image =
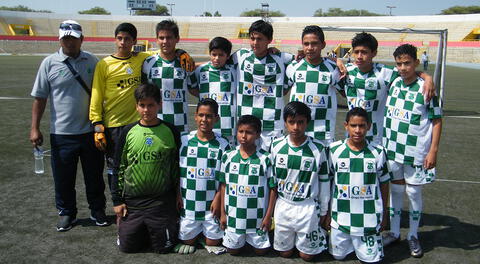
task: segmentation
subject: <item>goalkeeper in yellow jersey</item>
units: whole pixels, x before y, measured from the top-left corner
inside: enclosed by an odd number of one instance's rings
[[[92,88],[92,93],[89,118],[95,126],[95,143],[98,149],[106,152],[108,183],[110,188],[112,174],[114,151],[124,126],[139,120],[135,107],[134,91],[141,82],[141,70],[144,59],[156,52],[147,52],[133,53],[132,49],[137,40],[137,30],[133,24],[129,23],[120,23],[115,30],[115,40],[116,52],[113,54],[100,60],[96,66]],[[183,63],[182,67],[187,68],[194,64],[188,54],[181,50],[176,52]]]

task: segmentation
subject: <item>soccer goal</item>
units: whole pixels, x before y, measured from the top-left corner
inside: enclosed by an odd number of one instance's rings
[[[408,34],[419,34],[420,42],[424,43],[420,34],[429,35],[438,35],[438,42],[432,45],[437,45],[436,64],[433,79],[438,93],[440,106],[443,107],[444,94],[445,74],[448,29],[439,30],[402,28],[400,29],[396,28],[376,27],[338,27],[326,26],[322,27],[323,31],[351,32],[386,33],[390,33],[401,34],[397,41],[401,43],[411,43],[416,41],[405,40],[405,36]],[[381,37],[376,39],[381,43]],[[433,42],[428,42],[429,47]]]

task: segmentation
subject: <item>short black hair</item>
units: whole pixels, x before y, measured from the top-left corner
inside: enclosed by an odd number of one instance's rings
[[[307,120],[307,122],[310,122],[311,118],[311,110],[305,103],[298,101],[292,101],[287,104],[284,108],[283,113],[283,117],[284,121],[287,121],[287,118],[290,117],[294,118],[298,115],[305,116]]]
[[[119,32],[124,32],[128,33],[135,41],[137,38],[137,31],[136,27],[133,24],[126,22],[118,25],[115,30],[115,37],[117,36]]]
[[[177,38],[179,38],[179,30],[178,26],[176,22],[172,20],[163,20],[156,25],[156,36],[158,37],[159,32],[163,30],[171,32]]]
[[[256,131],[257,133],[261,133],[261,130],[262,124],[259,118],[255,116],[251,115],[242,115],[237,121],[237,130],[242,125],[249,125],[253,127]]]
[[[358,46],[363,46],[367,47],[373,52],[377,51],[378,47],[378,42],[376,38],[371,34],[369,33],[363,32],[355,35],[351,42],[352,48],[354,48]]]
[[[212,39],[209,44],[209,52],[212,52],[212,50],[217,49],[224,51],[227,55],[228,56],[230,55],[232,48],[232,43],[227,39],[223,37],[216,37]]]
[[[312,34],[316,35],[319,39],[320,41],[324,42],[325,40],[324,32],[323,31],[319,26],[313,25],[309,25],[304,28],[302,32],[302,39],[303,41],[303,37],[308,34]]]
[[[200,106],[210,106],[213,111],[217,116],[218,114],[218,107],[219,109],[218,103],[214,100],[210,98],[202,98],[198,103],[196,109],[196,111],[197,113]]]
[[[145,99],[150,98],[154,99],[157,103],[161,103],[161,96],[160,89],[154,84],[145,83],[140,85],[135,89],[134,93],[135,99],[137,103],[141,100]]]
[[[250,27],[249,30],[249,36],[250,36],[255,32],[260,33],[264,35],[270,40],[274,39],[273,38],[273,28],[271,24],[263,20],[258,20],[254,22],[253,22]]]
[[[345,122],[347,122],[348,123],[353,116],[363,117],[366,120],[367,124],[371,124],[371,121],[366,110],[360,107],[355,107],[353,108],[347,112]]]
[[[402,55],[407,55],[411,56],[414,60],[417,60],[417,48],[414,46],[410,44],[404,44],[398,47],[397,47],[393,54],[394,58],[396,58]]]

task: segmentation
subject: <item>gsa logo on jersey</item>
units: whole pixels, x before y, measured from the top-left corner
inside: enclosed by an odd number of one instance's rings
[[[246,185],[230,184],[229,187],[229,194],[236,195],[234,196],[249,197],[257,197],[257,187],[255,186]]]
[[[326,95],[318,95],[300,94],[296,94],[294,98],[295,101],[299,101],[304,103],[311,107],[323,108],[327,108],[328,104],[328,96]]]
[[[163,98],[162,98],[165,103],[165,101],[176,102],[183,102],[183,91],[179,89],[167,89],[163,90]]]
[[[214,100],[220,105],[229,105],[231,101],[231,98],[230,93],[226,93],[222,92],[214,93],[213,92],[209,94],[204,94],[201,96],[203,99],[208,98],[210,98]]]
[[[396,119],[407,123],[410,123],[411,118],[412,114],[411,111],[405,110],[390,106],[387,106],[386,112],[386,116],[392,118],[392,119]]]
[[[357,199],[366,200],[366,199],[370,200],[374,198],[374,185],[363,185],[359,186],[353,185],[337,185],[338,191],[338,199]]]
[[[280,180],[278,183],[278,191],[283,193],[290,194],[296,197],[301,197],[305,196],[307,189],[306,184],[304,183],[292,182],[288,182],[284,180]]]
[[[373,100],[367,100],[359,98],[349,98],[348,101],[350,108],[351,109],[355,107],[359,107],[364,109],[368,112],[370,112],[373,110],[373,106],[374,106]]]
[[[215,172],[213,169],[209,168],[188,168],[187,172],[187,176],[188,178],[207,179],[213,179],[215,176]]]
[[[152,146],[153,144],[153,138],[151,137],[146,137],[145,140],[145,144],[148,146]]]

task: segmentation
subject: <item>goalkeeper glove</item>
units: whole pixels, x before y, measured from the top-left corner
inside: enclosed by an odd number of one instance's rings
[[[105,151],[106,149],[107,142],[106,141],[104,124],[99,123],[95,125],[94,132],[94,140],[96,148],[100,150],[101,151]]]
[[[185,50],[181,49],[176,49],[176,54],[180,61],[180,62],[182,69],[183,69],[188,72],[193,72],[195,69],[195,63],[193,59]]]

